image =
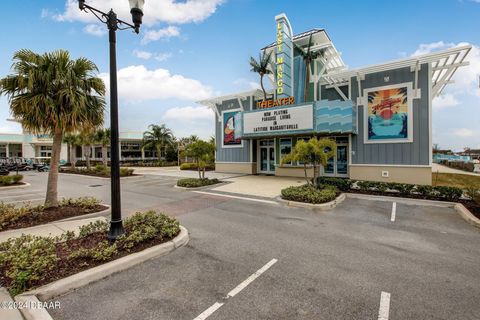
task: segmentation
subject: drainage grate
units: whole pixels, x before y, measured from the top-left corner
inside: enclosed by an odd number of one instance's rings
[[[100,187],[104,185],[100,185],[96,184],[98,185],[90,185],[88,186],[93,188],[94,187]]]

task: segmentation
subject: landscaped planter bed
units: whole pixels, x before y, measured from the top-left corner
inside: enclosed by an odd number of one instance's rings
[[[110,178],[110,169],[105,169],[104,167],[98,168],[93,168],[89,170],[85,169],[74,169],[62,167],[60,171],[60,173],[76,174],[80,175],[93,176],[95,177]],[[134,170],[133,169],[125,168],[120,168],[120,177],[134,176],[138,176],[132,172],[134,172]]]
[[[197,188],[217,184],[222,182],[215,178],[214,179],[202,178],[204,179],[193,178],[184,178],[186,179],[181,179],[177,181],[177,185],[178,187],[189,188]]]
[[[6,175],[4,176],[0,176],[0,188],[3,187],[7,187],[16,186],[25,185],[25,183],[21,182],[23,179],[23,175]]]
[[[93,198],[80,198],[75,200],[69,199],[63,199],[60,203],[59,207],[54,207],[46,208],[43,206],[32,206],[16,207],[11,204],[0,204],[0,231],[2,231],[25,228],[48,223],[68,218],[80,216],[102,211],[103,211],[109,208],[101,203],[97,200]]]
[[[419,185],[419,186],[397,183],[389,183],[366,181],[357,181],[340,178],[335,178],[321,177],[318,182],[333,185],[345,192],[362,194],[373,195],[398,197],[416,199],[440,201],[455,202],[461,203],[475,216],[480,219],[480,205],[474,201],[462,198],[463,191],[459,188],[440,186],[435,187]],[[403,190],[403,192],[395,189]],[[380,188],[384,190],[377,190]]]
[[[180,223],[175,219],[162,214],[158,214],[153,211],[138,213],[124,221],[125,234],[118,238],[116,242],[112,244],[107,241],[106,237],[109,223],[98,221],[80,228],[80,234],[77,236],[71,232],[64,233],[61,237],[54,238],[48,237],[35,237],[26,235],[0,244],[0,284],[8,288],[11,294],[15,295],[105,263],[171,240],[180,233]]]

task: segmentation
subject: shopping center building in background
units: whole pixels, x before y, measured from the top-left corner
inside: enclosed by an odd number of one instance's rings
[[[46,159],[51,157],[53,141],[51,136],[43,134],[35,134],[23,133],[19,134],[5,133],[0,133],[0,159],[4,158],[19,159]],[[142,149],[142,133],[138,132],[120,132],[119,136],[120,140],[121,160],[126,161],[143,160],[156,159],[156,152]],[[102,146],[93,144],[91,147],[91,160],[102,160]],[[70,149],[66,143],[62,143],[60,158],[61,162],[68,162]],[[85,160],[85,149],[78,145],[75,149],[75,160]],[[108,147],[107,159],[110,156]]]
[[[324,176],[347,177],[354,179],[424,184],[431,184],[432,167],[432,100],[450,83],[453,75],[458,68],[467,64],[466,58],[472,46],[463,46],[428,54],[351,70],[347,68],[326,31],[322,29],[315,29],[295,35],[285,14],[276,16],[276,41],[260,50],[264,53],[272,52],[271,69],[273,73],[268,77],[274,88],[267,101],[263,101],[263,92],[259,90],[237,93],[198,102],[212,108],[216,114],[215,128],[217,145],[216,158],[216,171],[221,172],[256,174],[273,174],[279,176],[304,176],[304,169],[301,163],[280,164],[281,158],[288,154],[299,140],[305,140],[315,136],[333,138],[337,144],[337,153],[322,170]],[[307,51],[310,43],[310,52],[317,53],[308,71],[300,50]],[[381,50],[380,45],[373,41],[370,50]],[[308,175],[313,176],[313,168],[308,168]]]

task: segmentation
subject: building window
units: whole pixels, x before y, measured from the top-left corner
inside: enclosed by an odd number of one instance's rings
[[[282,138],[279,140],[280,146],[280,161],[287,155],[291,153],[292,149],[292,139],[290,138]],[[287,162],[289,163],[283,163],[286,164],[291,165],[291,162]]]

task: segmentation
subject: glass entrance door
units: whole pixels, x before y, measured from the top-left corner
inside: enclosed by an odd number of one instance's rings
[[[337,151],[336,155],[328,160],[327,165],[324,169],[323,172],[325,176],[348,177],[348,145],[342,144],[337,144]]]
[[[260,162],[259,172],[265,174],[275,174],[275,155],[274,140],[259,140],[259,153],[260,159],[259,164]]]

